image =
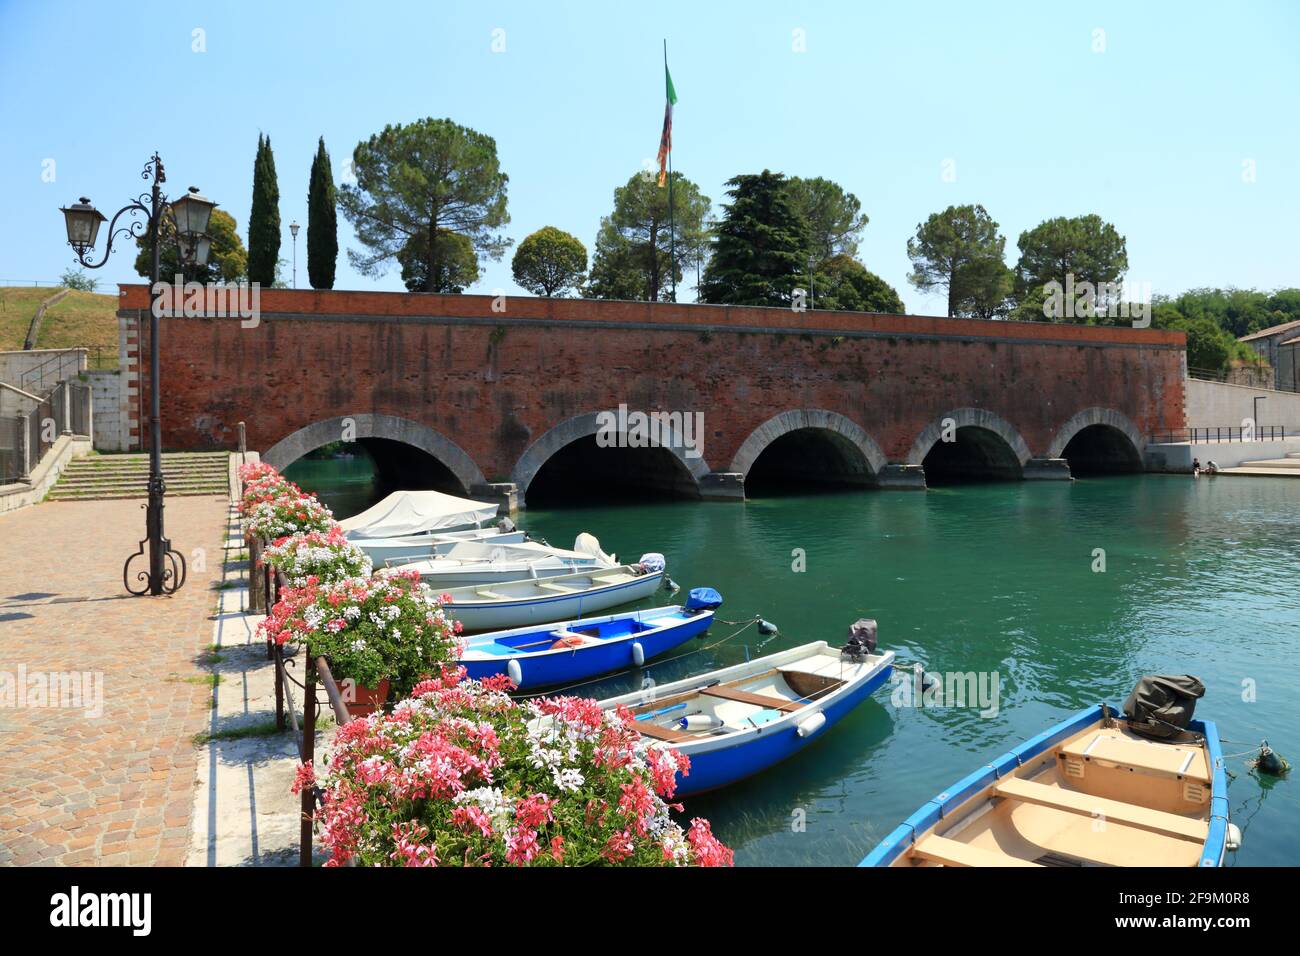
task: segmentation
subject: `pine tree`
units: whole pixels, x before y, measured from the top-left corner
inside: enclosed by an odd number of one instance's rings
[[[806,287],[808,263],[804,256],[809,247],[808,227],[792,203],[787,181],[783,175],[765,170],[760,174],[739,175],[727,182],[732,202],[727,206],[710,261],[701,284],[701,298],[703,302],[743,305],[782,306],[791,304],[795,288]]]
[[[270,139],[259,134],[258,150],[254,166],[252,204],[249,223],[248,260],[248,279],[270,289],[275,283],[281,239],[281,231],[278,205],[279,191]]]
[[[336,202],[336,193],[329,154],[321,136],[318,146],[318,150],[311,167],[308,202],[307,247],[307,266],[310,284],[315,289],[332,289],[334,285],[338,250]]]

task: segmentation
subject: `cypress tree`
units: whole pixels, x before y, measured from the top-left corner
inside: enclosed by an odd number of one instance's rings
[[[258,150],[254,166],[252,204],[249,222],[248,279],[269,288],[275,284],[281,238],[280,217],[278,207],[279,191],[270,139],[259,134]]]
[[[310,284],[315,289],[332,289],[334,285],[338,250],[336,204],[336,193],[330,159],[321,136],[317,153],[312,164],[309,183],[307,237],[307,267]]]

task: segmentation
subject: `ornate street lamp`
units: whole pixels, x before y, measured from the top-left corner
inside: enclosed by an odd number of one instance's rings
[[[290,224],[290,229],[293,241],[293,282],[292,287],[296,290],[296,240],[299,230],[299,225],[295,221]]]
[[[98,263],[87,261],[86,254],[94,248],[100,225],[107,219],[84,197],[70,207],[63,208],[69,242],[80,265],[94,270],[106,264],[118,239],[138,239],[148,233],[152,256],[150,276],[150,358],[151,362],[150,467],[145,538],[123,565],[123,580],[126,588],[132,595],[174,593],[184,584],[187,570],[184,556],[173,549],[164,534],[163,518],[165,486],[161,462],[159,312],[160,248],[164,215],[173,223],[181,265],[205,266],[212,245],[206,229],[215,203],[200,195],[195,187],[171,204],[160,190],[166,179],[160,157],[156,152],[142,170],[142,179],[152,179],[151,191],[119,210],[110,221],[106,250]],[[131,567],[134,560],[143,557],[148,542],[148,568],[134,574],[140,588],[131,585]],[[118,221],[124,214],[131,218],[119,230]],[[143,212],[145,220],[136,217]]]

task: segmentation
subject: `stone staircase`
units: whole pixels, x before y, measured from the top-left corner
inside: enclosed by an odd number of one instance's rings
[[[1244,476],[1300,478],[1300,452],[1287,453],[1285,458],[1263,460],[1247,461],[1236,467],[1220,469],[1219,474]]]
[[[70,461],[48,495],[49,500],[90,500],[146,497],[148,492],[149,458],[147,454],[88,455]],[[227,495],[229,484],[229,452],[210,453],[165,453],[161,456],[167,496]]]

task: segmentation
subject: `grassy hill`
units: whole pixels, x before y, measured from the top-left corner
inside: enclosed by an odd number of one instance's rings
[[[116,367],[118,338],[116,313],[118,297],[114,294],[73,291],[46,312],[35,344],[37,348],[101,347],[102,367]],[[40,303],[58,292],[58,288],[43,287],[0,287],[0,350],[22,350],[30,323]],[[95,368],[95,355],[93,351],[89,357],[90,365]]]

